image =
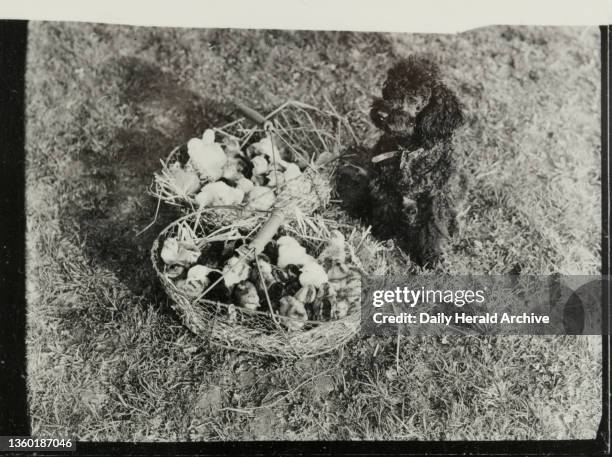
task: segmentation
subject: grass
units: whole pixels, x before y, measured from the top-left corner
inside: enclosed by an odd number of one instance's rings
[[[406,338],[401,342],[398,372],[394,338],[358,338],[339,353],[297,362],[260,358],[209,347],[179,324],[156,280],[147,255],[154,236],[176,215],[165,209],[152,229],[135,236],[151,220],[156,204],[145,192],[162,156],[208,126],[231,120],[231,100],[239,99],[264,112],[290,98],[320,105],[324,96],[348,116],[361,139],[370,144],[376,137],[367,119],[368,106],[392,60],[415,51],[432,53],[440,59],[448,81],[466,105],[469,121],[456,140],[459,166],[469,177],[469,203],[462,214],[463,228],[443,269],[453,272],[503,273],[517,268],[524,273],[598,273],[600,258],[599,42],[597,28],[483,28],[457,35],[396,35],[275,31],[160,29],[81,24],[31,22],[27,76],[28,376],[30,410],[34,435],[68,435],[92,441],[307,439],[593,439],[600,419],[600,339],[591,337]]]

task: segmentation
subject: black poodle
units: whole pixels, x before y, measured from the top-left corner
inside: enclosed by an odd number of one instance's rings
[[[451,140],[454,130],[462,124],[464,119],[460,103],[450,89],[441,82],[438,65],[425,57],[412,56],[399,62],[389,70],[382,91],[382,98],[374,100],[370,114],[372,122],[384,132],[372,151],[358,151],[356,167],[349,165],[341,168],[338,173],[337,190],[348,211],[372,224],[374,234],[382,239],[395,238],[399,246],[420,266],[433,265],[443,252],[447,241],[457,230],[455,199],[459,192],[460,182],[455,170]]]

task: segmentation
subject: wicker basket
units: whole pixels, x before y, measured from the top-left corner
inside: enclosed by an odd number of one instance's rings
[[[353,291],[348,314],[341,319],[333,320],[301,321],[303,327],[298,330],[287,330],[289,318],[262,311],[253,311],[227,303],[211,300],[203,296],[194,299],[186,296],[164,272],[165,265],[160,256],[161,249],[166,238],[171,237],[184,238],[186,233],[206,257],[206,248],[214,241],[227,240],[240,238],[252,245],[271,220],[257,215],[244,219],[235,219],[235,223],[220,228],[210,221],[206,211],[200,211],[182,217],[164,229],[154,243],[151,252],[153,265],[162,284],[172,301],[172,306],[186,327],[212,344],[240,351],[287,358],[313,357],[330,351],[344,344],[352,338],[359,329],[361,289]],[[297,239],[315,257],[324,247],[332,229],[336,229],[344,233],[346,238],[347,264],[361,285],[361,276],[365,273],[363,265],[373,266],[377,262],[382,266],[384,253],[369,234],[348,225],[327,221],[321,217],[292,220],[281,226],[275,236],[287,234]]]
[[[291,216],[297,209],[299,214],[310,214],[329,203],[331,192],[331,180],[335,169],[336,161],[345,148],[356,141],[355,136],[346,120],[331,109],[327,111],[296,101],[288,101],[265,117],[243,105],[237,104],[243,116],[221,127],[213,128],[218,140],[236,142],[244,152],[248,146],[266,137],[271,138],[276,145],[292,157],[291,161],[299,164],[303,171],[301,177],[274,188],[276,203],[270,211],[283,209],[286,215]],[[150,192],[161,201],[171,205],[178,206],[187,214],[198,210],[195,198],[181,193],[164,179],[170,167],[177,162],[184,166],[188,162],[187,145],[183,144],[172,151],[166,159],[162,161],[162,170],[154,178]],[[208,212],[210,218],[216,218],[217,225],[231,224],[237,218],[248,218],[255,212],[242,205],[229,208],[219,206]]]

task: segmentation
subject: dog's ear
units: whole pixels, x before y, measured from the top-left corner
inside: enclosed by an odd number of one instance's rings
[[[464,123],[464,117],[461,106],[456,96],[448,88],[441,84],[439,84],[433,87],[429,103],[421,112],[417,117],[416,132],[419,136],[426,147],[430,147],[437,142],[450,137],[455,129]]]

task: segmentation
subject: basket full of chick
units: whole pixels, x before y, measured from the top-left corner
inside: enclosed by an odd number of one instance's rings
[[[331,350],[351,338],[358,330],[361,293],[361,276],[364,272],[358,255],[363,255],[364,236],[353,231],[347,239],[341,230],[314,219],[305,225],[291,221],[270,232],[262,239],[261,234],[266,232],[266,222],[259,221],[256,231],[252,224],[239,222],[220,228],[200,223],[198,212],[183,217],[171,224],[160,235],[152,248],[152,258],[155,269],[176,310],[186,326],[215,344],[233,349],[276,356],[297,357],[313,356]]]
[[[160,200],[190,212],[213,207],[219,224],[230,222],[235,217],[244,217],[256,212],[269,212],[282,208],[286,214],[293,214],[297,208],[302,213],[309,214],[328,204],[331,192],[330,182],[335,160],[349,139],[347,123],[340,117],[297,102],[288,102],[266,117],[262,116],[250,109],[241,105],[244,116],[224,126],[205,130],[202,136],[190,139],[187,143],[175,149],[162,164],[162,168],[156,175],[150,192]]]

